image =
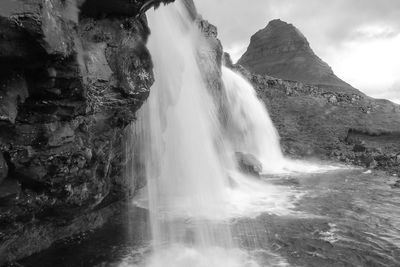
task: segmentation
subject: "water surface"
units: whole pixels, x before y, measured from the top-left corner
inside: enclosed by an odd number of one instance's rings
[[[232,234],[240,249],[250,258],[246,266],[252,266],[252,261],[261,266],[400,266],[400,191],[389,186],[395,179],[379,172],[366,175],[362,169],[346,169],[326,173],[280,176],[264,178],[264,182],[277,185],[302,193],[294,203],[290,214],[276,214],[272,209],[252,218],[241,216],[229,220]],[[140,266],[145,264],[151,253],[148,217],[147,210],[132,207],[116,217],[101,229],[54,245],[51,249],[23,260],[19,263],[25,266],[41,266],[45,267],[56,266],[66,267],[73,266]],[[189,247],[175,247],[173,253],[177,257],[193,253]],[[227,252],[209,250],[207,256],[228,256]],[[215,263],[215,266],[229,266],[227,261]],[[164,262],[164,266],[173,266],[172,262]]]

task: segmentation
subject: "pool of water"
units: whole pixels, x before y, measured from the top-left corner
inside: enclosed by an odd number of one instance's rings
[[[157,259],[165,266],[191,266],[205,266],[198,263],[205,257],[216,266],[236,266],[228,260],[245,254],[242,266],[400,266],[400,190],[390,187],[395,179],[380,172],[366,173],[361,169],[344,169],[324,173],[287,175],[262,178],[264,183],[278,186],[298,193],[288,213],[275,212],[274,208],[252,217],[239,216],[228,221],[235,241],[238,247],[238,251],[222,251],[217,248],[209,248],[199,251],[189,247],[172,247]],[[34,255],[19,262],[22,266],[41,266],[45,267],[56,266],[66,267],[73,266],[153,266],[147,259],[151,258],[150,234],[148,214],[145,209],[131,206],[100,229],[58,243],[44,252]],[[183,224],[196,223],[190,220],[181,222]]]

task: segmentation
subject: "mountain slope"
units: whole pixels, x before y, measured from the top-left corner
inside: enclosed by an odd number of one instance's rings
[[[294,26],[278,19],[270,21],[266,27],[252,36],[250,44],[247,50],[237,63],[241,65],[253,73],[260,74],[265,74],[286,80],[291,80],[303,82],[309,84],[349,88],[353,89],[350,85],[343,81],[335,75],[330,66],[318,57],[311,48],[309,43],[303,34]]]

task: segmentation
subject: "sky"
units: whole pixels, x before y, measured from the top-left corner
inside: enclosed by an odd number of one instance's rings
[[[331,66],[337,76],[370,96],[389,99],[400,104],[400,0],[246,0],[195,0],[199,13],[206,19],[218,27],[219,36],[224,46],[225,51],[230,53],[234,61],[238,60],[245,51],[253,34],[267,25],[270,20],[278,18],[294,25],[305,35],[315,53]]]

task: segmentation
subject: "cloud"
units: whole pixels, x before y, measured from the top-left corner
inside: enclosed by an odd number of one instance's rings
[[[257,31],[265,27],[270,20],[278,18],[293,24],[306,36],[316,54],[326,61],[341,78],[368,94],[380,89],[387,98],[391,96],[390,91],[381,88],[390,88],[400,76],[400,63],[396,62],[400,57],[400,0],[333,0],[329,1],[313,0],[254,0],[250,1],[236,0],[195,0],[199,12],[212,23],[219,27],[219,36],[226,50],[232,53],[233,60],[237,60],[247,47],[251,36]]]
[[[379,25],[389,27],[393,33],[400,32],[400,1],[396,0],[334,0],[330,1],[312,0],[252,0],[251,2],[240,0],[197,0],[196,3],[200,12],[213,23],[217,24],[223,30],[220,37],[224,43],[241,43],[245,37],[248,41],[250,36],[260,29],[265,27],[270,19],[280,18],[285,21],[292,23],[302,31],[307,37],[317,52],[325,50],[322,48],[327,45],[339,45],[344,41],[350,40],[360,35],[360,30],[371,25]]]
[[[373,90],[371,93],[372,96],[376,98],[383,98],[388,99],[396,103],[400,104],[400,80],[396,82],[389,88]]]

